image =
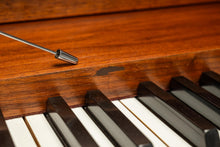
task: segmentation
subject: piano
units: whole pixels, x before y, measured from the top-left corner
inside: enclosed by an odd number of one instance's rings
[[[4,32],[53,50],[61,49],[79,58],[79,63],[74,65],[54,59],[50,54],[0,35],[0,111],[0,146],[7,147],[33,147],[37,146],[50,147],[110,146],[148,147],[179,146],[220,147],[220,141],[220,10],[220,4],[218,0],[182,0],[178,1],[166,0],[135,0],[105,0],[101,1],[77,0],[33,1],[22,0],[18,1],[4,0],[0,2],[0,31]]]

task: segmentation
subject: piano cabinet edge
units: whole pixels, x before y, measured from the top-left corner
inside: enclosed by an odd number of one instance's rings
[[[157,58],[153,59],[139,60],[131,62],[120,63],[80,69],[47,74],[34,76],[10,79],[0,81],[0,107],[6,119],[33,114],[45,112],[46,104],[46,100],[50,97],[62,96],[71,107],[82,106],[85,101],[85,95],[88,90],[96,89],[100,89],[110,100],[136,96],[136,90],[139,83],[145,81],[151,81],[153,82],[165,90],[167,90],[170,79],[173,77],[182,75],[194,82],[198,82],[201,73],[207,71],[211,70],[220,74],[220,49],[216,49],[214,50],[204,51]]]
[[[179,6],[200,4],[215,3],[218,1],[216,0],[181,0],[177,1],[169,0],[163,1],[165,0],[156,0],[158,1],[150,0],[147,1],[143,0],[134,1],[132,0],[125,1],[121,0],[100,0],[93,2],[86,0],[56,0],[52,2],[48,0],[40,1],[34,1],[22,0],[18,1],[6,0],[2,0],[0,4],[1,9],[0,20],[0,24],[2,23],[21,22],[25,21],[38,20],[56,18],[66,17],[81,16],[98,14],[109,13],[140,10],[156,8],[171,7]],[[41,9],[37,8],[40,6],[44,7]],[[25,8],[25,11],[22,10]]]

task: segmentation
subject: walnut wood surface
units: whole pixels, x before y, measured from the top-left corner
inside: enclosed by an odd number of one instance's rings
[[[50,54],[14,41],[4,37],[0,36],[0,47],[1,51],[0,62],[0,107],[7,118],[41,112],[45,111],[46,99],[50,97],[61,96],[67,101],[70,106],[81,105],[84,103],[84,96],[87,90],[94,89],[100,89],[109,99],[130,96],[134,96],[138,83],[142,81],[151,80],[161,87],[166,88],[171,77],[182,75],[194,81],[198,81],[201,72],[211,70],[220,73],[219,62],[220,50],[220,4],[210,4],[208,5],[192,6],[125,13],[97,16],[93,16],[52,20],[0,25],[0,30],[43,46],[55,50],[60,48],[67,52],[79,57],[79,64],[74,66],[66,64],[56,59]]]
[[[136,12],[97,16],[84,17],[32,22],[14,24],[0,25],[0,30],[13,35],[38,44],[47,48],[54,50],[59,48],[78,57],[79,59],[79,64],[75,66],[70,66],[56,59],[50,54],[2,36],[0,36],[0,47],[1,51],[0,62],[0,79],[6,79],[52,73],[61,71],[74,70],[84,68],[123,62],[139,60],[192,52],[197,51],[216,49],[220,48],[220,4],[207,5],[195,6],[157,10]]]
[[[180,0],[176,1],[172,0],[52,0],[54,1],[46,0],[1,0],[0,5],[0,23],[4,23],[22,21],[53,18],[62,17],[66,17],[83,15],[87,15],[103,13],[116,12],[134,10],[153,8],[166,7],[171,6],[184,5],[200,3],[214,2],[218,0]]]
[[[217,50],[207,51],[190,53],[186,54],[170,56],[152,59],[121,63],[86,68],[41,75],[3,80],[0,81],[0,107],[1,107],[5,117],[12,117],[20,115],[26,115],[32,113],[37,113],[45,111],[45,106],[47,98],[51,97],[62,96],[70,106],[83,105],[85,100],[84,97],[87,90],[98,89],[102,91],[109,99],[134,96],[136,95],[136,89],[139,83],[145,81],[152,81],[161,87],[165,89],[167,88],[170,79],[175,76],[182,75],[196,82],[201,74],[201,72],[212,70],[220,74],[220,64],[213,64],[216,63],[220,63],[220,49]],[[121,67],[121,70],[115,71],[114,69],[112,73],[112,67]],[[109,68],[108,72],[99,73],[103,68],[107,70]]]

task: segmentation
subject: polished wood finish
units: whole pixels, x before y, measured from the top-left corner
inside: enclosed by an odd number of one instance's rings
[[[212,70],[220,74],[220,65],[215,63],[220,63],[220,13],[219,4],[210,4],[208,5],[202,5],[152,10],[135,12],[83,17],[40,21],[0,25],[0,30],[53,50],[60,48],[78,57],[79,59],[79,64],[74,66],[67,64],[55,59],[49,54],[1,36],[0,41],[1,56],[0,61],[0,106],[6,118],[26,115],[45,111],[45,104],[48,97],[62,96],[70,106],[83,105],[86,91],[92,89],[99,89],[110,99],[120,98],[135,95],[138,83],[142,81],[151,80],[164,89],[168,88],[168,83],[171,77],[182,75],[194,81],[198,81],[201,72]]]
[[[202,71],[207,71],[212,70],[220,74],[220,64],[212,64],[215,63],[220,63],[220,50],[215,50],[211,51],[197,52],[152,59],[121,63],[100,66],[54,73],[34,76],[17,78],[0,81],[0,106],[5,116],[10,117],[21,115],[27,115],[31,113],[37,113],[45,111],[45,103],[48,97],[62,96],[70,106],[83,105],[85,100],[84,96],[87,90],[96,89],[100,90],[110,99],[123,97],[134,96],[136,95],[136,89],[139,82],[149,80],[153,81],[161,87],[165,89],[168,87],[169,81],[173,76],[183,75],[194,81],[198,81],[200,75]],[[122,70],[114,71],[109,70],[107,73],[99,75],[103,68],[108,69],[114,67],[121,67]]]
[[[53,18],[64,17],[76,16],[83,15],[89,15],[103,13],[118,12],[123,11],[136,10],[152,8],[158,8],[163,7],[183,5],[196,4],[200,3],[215,2],[219,0],[180,0],[176,1],[170,0],[52,0],[54,1],[46,0],[41,1],[37,0],[15,0],[17,1],[11,0],[1,0],[0,5],[1,10],[0,17],[0,23],[4,23],[22,21],[33,20]]]
[[[191,52],[220,49],[220,4],[210,4],[212,5],[193,6],[177,8],[172,8],[137,12],[85,17],[32,22],[14,24],[0,25],[0,30],[50,49],[55,50],[59,48],[78,57],[79,59],[79,64],[75,66],[70,66],[56,59],[50,54],[2,36],[0,36],[0,50],[1,48],[0,68],[1,72],[0,79],[7,79],[45,74],[63,71],[74,70],[103,65],[108,65],[116,63],[130,62],[138,60],[143,60],[178,54],[182,54]]]

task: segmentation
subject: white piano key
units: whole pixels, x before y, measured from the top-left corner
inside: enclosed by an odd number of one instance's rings
[[[117,100],[111,102],[128,118],[139,130],[140,131],[150,140],[154,147],[165,147],[166,145],[158,138],[145,126],[131,113],[128,109]]]
[[[127,108],[147,126],[169,146],[174,147],[178,146],[182,146],[187,147],[192,145],[189,144],[166,125],[149,110],[137,100],[134,98],[129,98],[127,99],[120,100]]]
[[[45,147],[50,147],[48,146],[55,147],[60,147],[64,146],[62,144],[51,127],[43,114],[40,114],[36,115],[26,116],[25,118],[32,130],[40,146]]]
[[[74,114],[75,114],[82,124],[86,129],[91,136],[99,146],[112,147],[114,146],[102,132],[96,125],[83,109],[80,107],[78,108],[73,108],[72,110]]]
[[[35,142],[24,121],[23,118],[16,118],[14,119],[6,120],[6,123],[8,128],[13,141],[16,147],[35,147],[37,146]]]

